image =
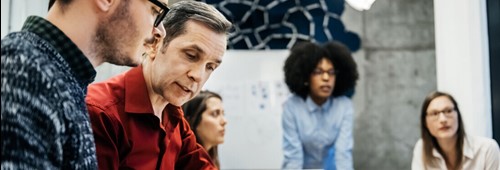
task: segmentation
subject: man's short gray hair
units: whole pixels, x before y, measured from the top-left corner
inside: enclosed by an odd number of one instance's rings
[[[217,9],[210,5],[203,2],[194,1],[190,0],[182,0],[172,5],[164,20],[163,19],[163,24],[166,30],[166,36],[164,40],[164,45],[168,44],[174,38],[185,33],[186,27],[186,22],[190,20],[196,21],[206,26],[216,33],[223,33],[228,34],[232,27],[232,23],[227,20],[224,15],[220,13]]]

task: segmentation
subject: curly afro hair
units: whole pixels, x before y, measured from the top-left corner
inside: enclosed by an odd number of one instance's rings
[[[289,56],[286,60],[284,65],[285,81],[290,91],[305,99],[309,93],[309,84],[310,77],[313,71],[322,58],[326,58],[331,61],[337,71],[335,86],[332,96],[337,96],[346,95],[346,92],[353,89],[359,76],[357,70],[357,66],[353,58],[352,58],[350,50],[340,42],[333,41],[322,45],[310,42],[302,42],[298,43],[292,48]]]

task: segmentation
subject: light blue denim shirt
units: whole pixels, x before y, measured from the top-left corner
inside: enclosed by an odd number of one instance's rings
[[[293,95],[283,104],[284,112],[282,116],[283,136],[283,145],[284,161],[282,167],[284,169],[326,169],[349,170],[353,169],[352,155],[353,141],[352,128],[353,130],[353,107],[352,102],[348,97],[342,96],[328,99],[322,106],[316,105],[309,96],[305,101],[297,95]]]

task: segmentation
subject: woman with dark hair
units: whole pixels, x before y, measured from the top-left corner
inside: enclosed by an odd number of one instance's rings
[[[220,166],[218,154],[218,145],[224,143],[225,125],[228,123],[224,116],[224,111],[222,103],[222,99],[220,95],[216,93],[209,91],[201,91],[200,94],[182,106],[184,113],[185,117],[189,123],[191,128],[195,134],[198,143],[203,146],[210,156],[214,164],[220,169]]]
[[[412,170],[431,169],[448,169],[452,170],[459,169],[474,169],[499,170],[500,152],[498,144],[492,139],[482,137],[466,135],[464,125],[458,105],[455,99],[449,94],[441,92],[431,92],[425,99],[422,106],[420,118],[421,124],[421,138],[416,144],[414,149],[412,165]]]
[[[339,169],[346,170],[353,169],[352,155],[353,139],[352,133],[353,123],[353,107],[351,99],[344,94],[354,88],[358,75],[356,65],[347,47],[338,42],[330,42],[322,46],[311,42],[303,42],[293,47],[284,67],[285,81],[288,87],[293,94],[284,104],[282,119],[283,131],[283,148],[284,156],[283,169]]]

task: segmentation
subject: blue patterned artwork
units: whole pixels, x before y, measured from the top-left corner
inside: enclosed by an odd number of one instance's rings
[[[233,49],[289,49],[297,42],[302,41],[325,42],[335,40],[342,42],[349,47],[351,51],[357,51],[360,47],[360,39],[358,35],[345,29],[340,17],[344,10],[345,0],[200,0],[216,7],[220,11],[234,24],[234,29],[229,36],[228,48]]]

